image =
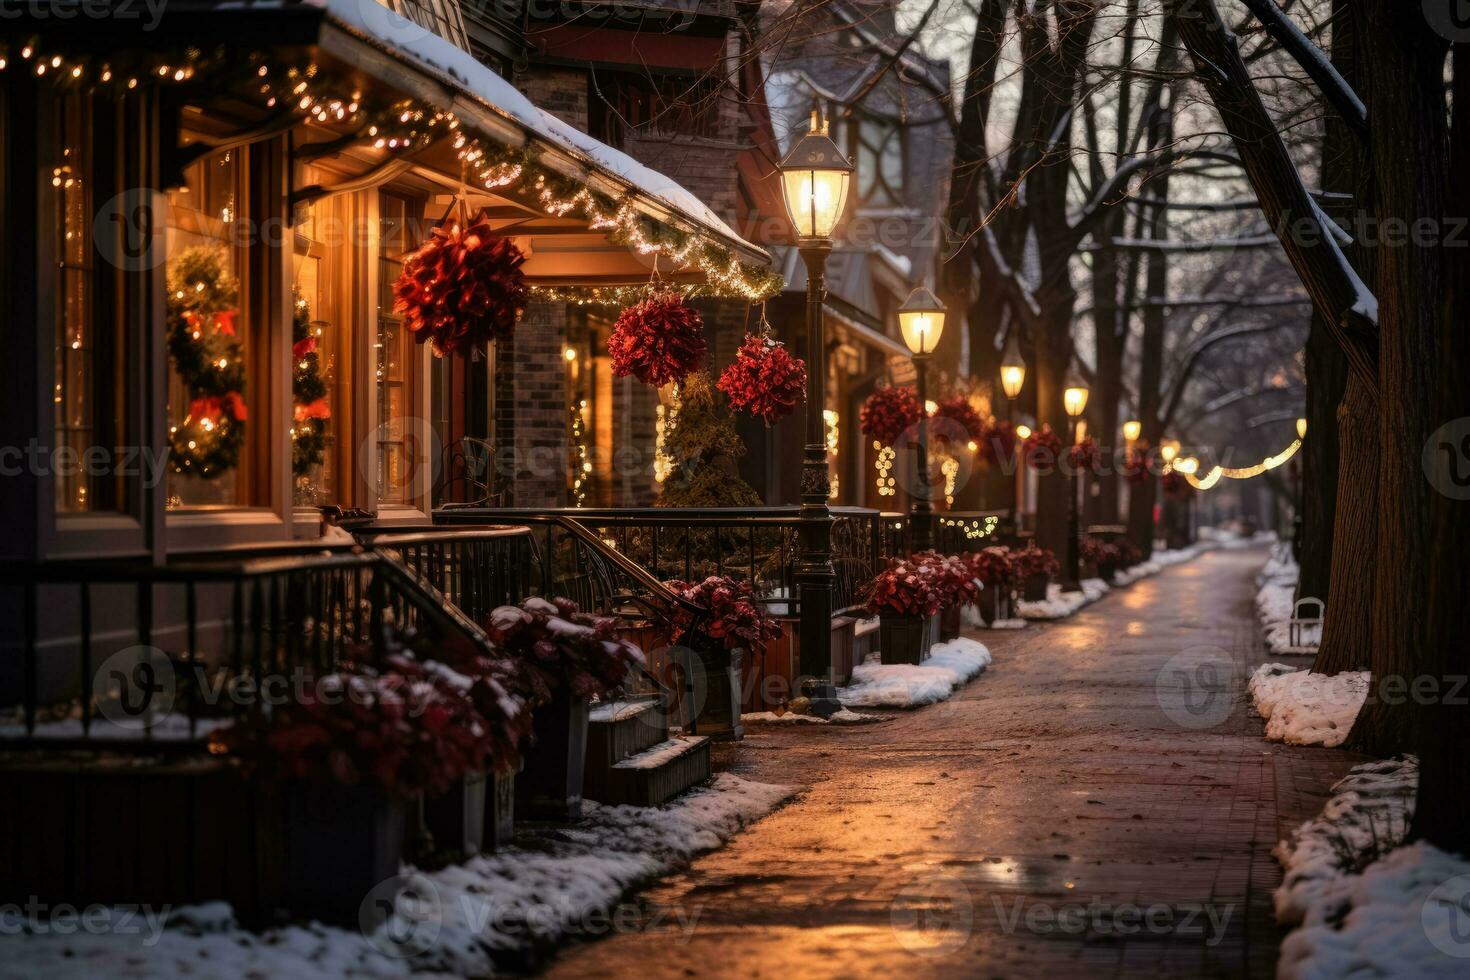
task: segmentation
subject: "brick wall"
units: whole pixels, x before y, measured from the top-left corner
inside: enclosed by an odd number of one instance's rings
[[[515,74],[514,84],[533,104],[586,133],[588,122],[588,86],[586,72],[582,70],[537,66]]]
[[[517,506],[560,507],[566,503],[568,398],[565,362],[561,354],[567,338],[567,314],[565,305],[533,302],[526,310],[505,358],[497,373],[496,445],[503,455],[506,447],[514,447],[511,503]]]

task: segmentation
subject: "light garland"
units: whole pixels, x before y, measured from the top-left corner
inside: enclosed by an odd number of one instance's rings
[[[662,485],[675,470],[675,461],[666,451],[667,442],[677,423],[677,394],[674,394],[670,407],[660,404],[656,406],[655,437],[655,451],[653,473],[655,482]]]
[[[959,460],[953,456],[944,456],[941,465],[941,472],[944,477],[944,492],[947,505],[953,506],[959,468]]]
[[[573,507],[580,507],[584,504],[587,492],[586,485],[592,471],[593,467],[588,455],[588,446],[586,440],[586,412],[589,404],[585,398],[569,406],[572,479],[571,495]]]
[[[873,447],[878,453],[875,463],[877,471],[877,491],[880,496],[895,496],[897,492],[895,480],[890,474],[896,458],[896,452],[892,447],[884,446],[879,440],[874,440]]]
[[[976,540],[988,538],[994,533],[999,524],[999,517],[991,515],[981,518],[941,518],[940,522],[942,526],[959,528],[967,540]]]
[[[380,108],[365,106],[362,93],[343,83],[326,79],[319,65],[273,67],[259,52],[246,60],[249,82],[266,108],[285,107],[323,126],[353,126],[356,139],[390,155],[411,155],[450,133],[467,181],[492,190],[517,186],[536,199],[549,215],[582,217],[594,229],[607,231],[609,239],[643,254],[658,254],[679,267],[697,268],[704,278],[708,295],[758,301],[778,293],[784,285],[784,276],[774,269],[743,263],[730,249],[708,237],[701,229],[670,221],[659,221],[639,212],[629,196],[615,201],[540,165],[529,139],[522,145],[502,145],[482,133],[470,134],[452,111],[442,111],[406,98]],[[158,53],[145,69],[142,62],[125,71],[105,62],[95,69],[84,59],[71,60],[59,54],[41,54],[33,41],[20,47],[20,58],[40,76],[52,75],[60,84],[135,89],[142,80],[182,83],[222,64],[231,54],[221,45],[209,57],[194,47],[175,60]],[[11,64],[7,50],[0,48],[0,73]]]
[[[836,456],[839,448],[840,429],[838,412],[830,409],[823,409],[823,417],[825,426],[827,453],[832,456]],[[836,500],[839,494],[839,478],[837,473],[833,472],[830,474],[829,489],[829,499]]]
[[[1249,479],[1281,466],[1292,458],[1299,450],[1302,444],[1302,439],[1296,439],[1284,450],[1249,467],[1235,468],[1216,466],[1202,479],[1196,477],[1194,472],[1175,467],[1196,490],[1208,490],[1218,484],[1222,478],[1238,480]]]

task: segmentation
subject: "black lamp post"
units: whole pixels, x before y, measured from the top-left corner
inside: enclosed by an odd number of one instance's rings
[[[1000,382],[1006,398],[1007,420],[1014,437],[1014,406],[1024,385],[1026,366],[1020,352],[1016,330],[1013,326],[1004,349],[1000,365]],[[1020,481],[1020,448],[1017,440],[1017,477],[1014,481],[1013,529],[1017,537],[1022,533],[1022,495]]]
[[[843,212],[853,167],[828,135],[826,123],[818,124],[818,112],[812,111],[809,130],[782,159],[780,166],[785,204],[797,236],[798,248],[806,269],[807,392],[805,411],[805,446],[800,488],[801,503],[799,533],[800,549],[794,573],[800,604],[800,670],[815,713],[826,716],[838,709],[831,674],[831,625],[835,576],[831,547],[830,479],[824,416],[826,382],[823,304],[825,299],[824,271],[834,229]]]
[[[1080,539],[1077,472],[1068,462],[1068,533],[1063,587],[1064,591],[1080,591]],[[1084,412],[1088,399],[1089,391],[1075,372],[1070,372],[1064,388],[1063,403],[1068,419],[1068,436],[1064,453],[1070,455],[1071,447],[1075,445],[1077,420]]]
[[[928,448],[928,420],[927,365],[942,334],[945,320],[945,306],[926,285],[913,290],[898,312],[900,327],[916,368],[918,395],[921,411],[918,427],[918,443],[916,453],[916,481],[911,508],[912,544],[915,551],[932,550],[934,539],[934,519],[932,501],[932,486]]]

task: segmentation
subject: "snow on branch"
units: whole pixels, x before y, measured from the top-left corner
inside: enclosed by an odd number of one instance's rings
[[[1292,57],[1305,71],[1358,137],[1365,138],[1368,130],[1367,108],[1352,87],[1340,74],[1320,47],[1308,38],[1273,0],[1243,0],[1244,4],[1253,12],[1266,30]]]

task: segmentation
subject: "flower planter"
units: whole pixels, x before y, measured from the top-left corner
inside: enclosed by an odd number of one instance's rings
[[[708,648],[696,651],[697,667],[703,678],[703,699],[696,718],[695,733],[722,741],[742,739],[744,733],[740,723],[741,707],[741,663],[747,652],[742,648],[727,650],[721,645],[711,643]]]
[[[480,849],[485,852],[494,852],[509,846],[513,839],[517,772],[494,772],[487,776]]]
[[[1093,562],[1081,562],[1079,565],[1079,576],[1082,580],[1095,579],[1099,577],[1099,569],[1097,564]]]
[[[424,826],[432,836],[436,850],[471,855],[480,851],[483,833],[486,790],[486,777],[484,772],[468,773],[443,794],[425,799],[423,805]]]
[[[957,604],[943,609],[939,616],[939,639],[944,642],[958,638],[961,633],[961,606]]]
[[[881,613],[879,627],[879,644],[881,664],[919,664],[928,654],[932,640],[931,629],[931,617],[924,616]]]
[[[524,770],[515,783],[515,805],[526,818],[559,821],[580,820],[589,710],[587,702],[564,692],[552,700],[535,708],[533,714],[533,742],[524,755]]]
[[[983,622],[988,626],[992,625],[1001,614],[1001,589],[997,586],[991,585],[984,588],[980,593],[976,602],[977,610]]]
[[[1023,588],[1023,600],[1030,602],[1046,601],[1049,581],[1049,576],[1042,574],[1029,575],[1025,580]]]
[[[282,891],[284,903],[296,917],[357,928],[363,898],[379,883],[399,873],[405,827],[405,804],[364,786],[293,784],[284,792],[284,876]],[[368,915],[381,917],[381,910],[374,909]]]
[[[1120,562],[1116,561],[1106,561],[1098,564],[1098,571],[1101,578],[1110,583],[1112,582],[1120,569]]]

